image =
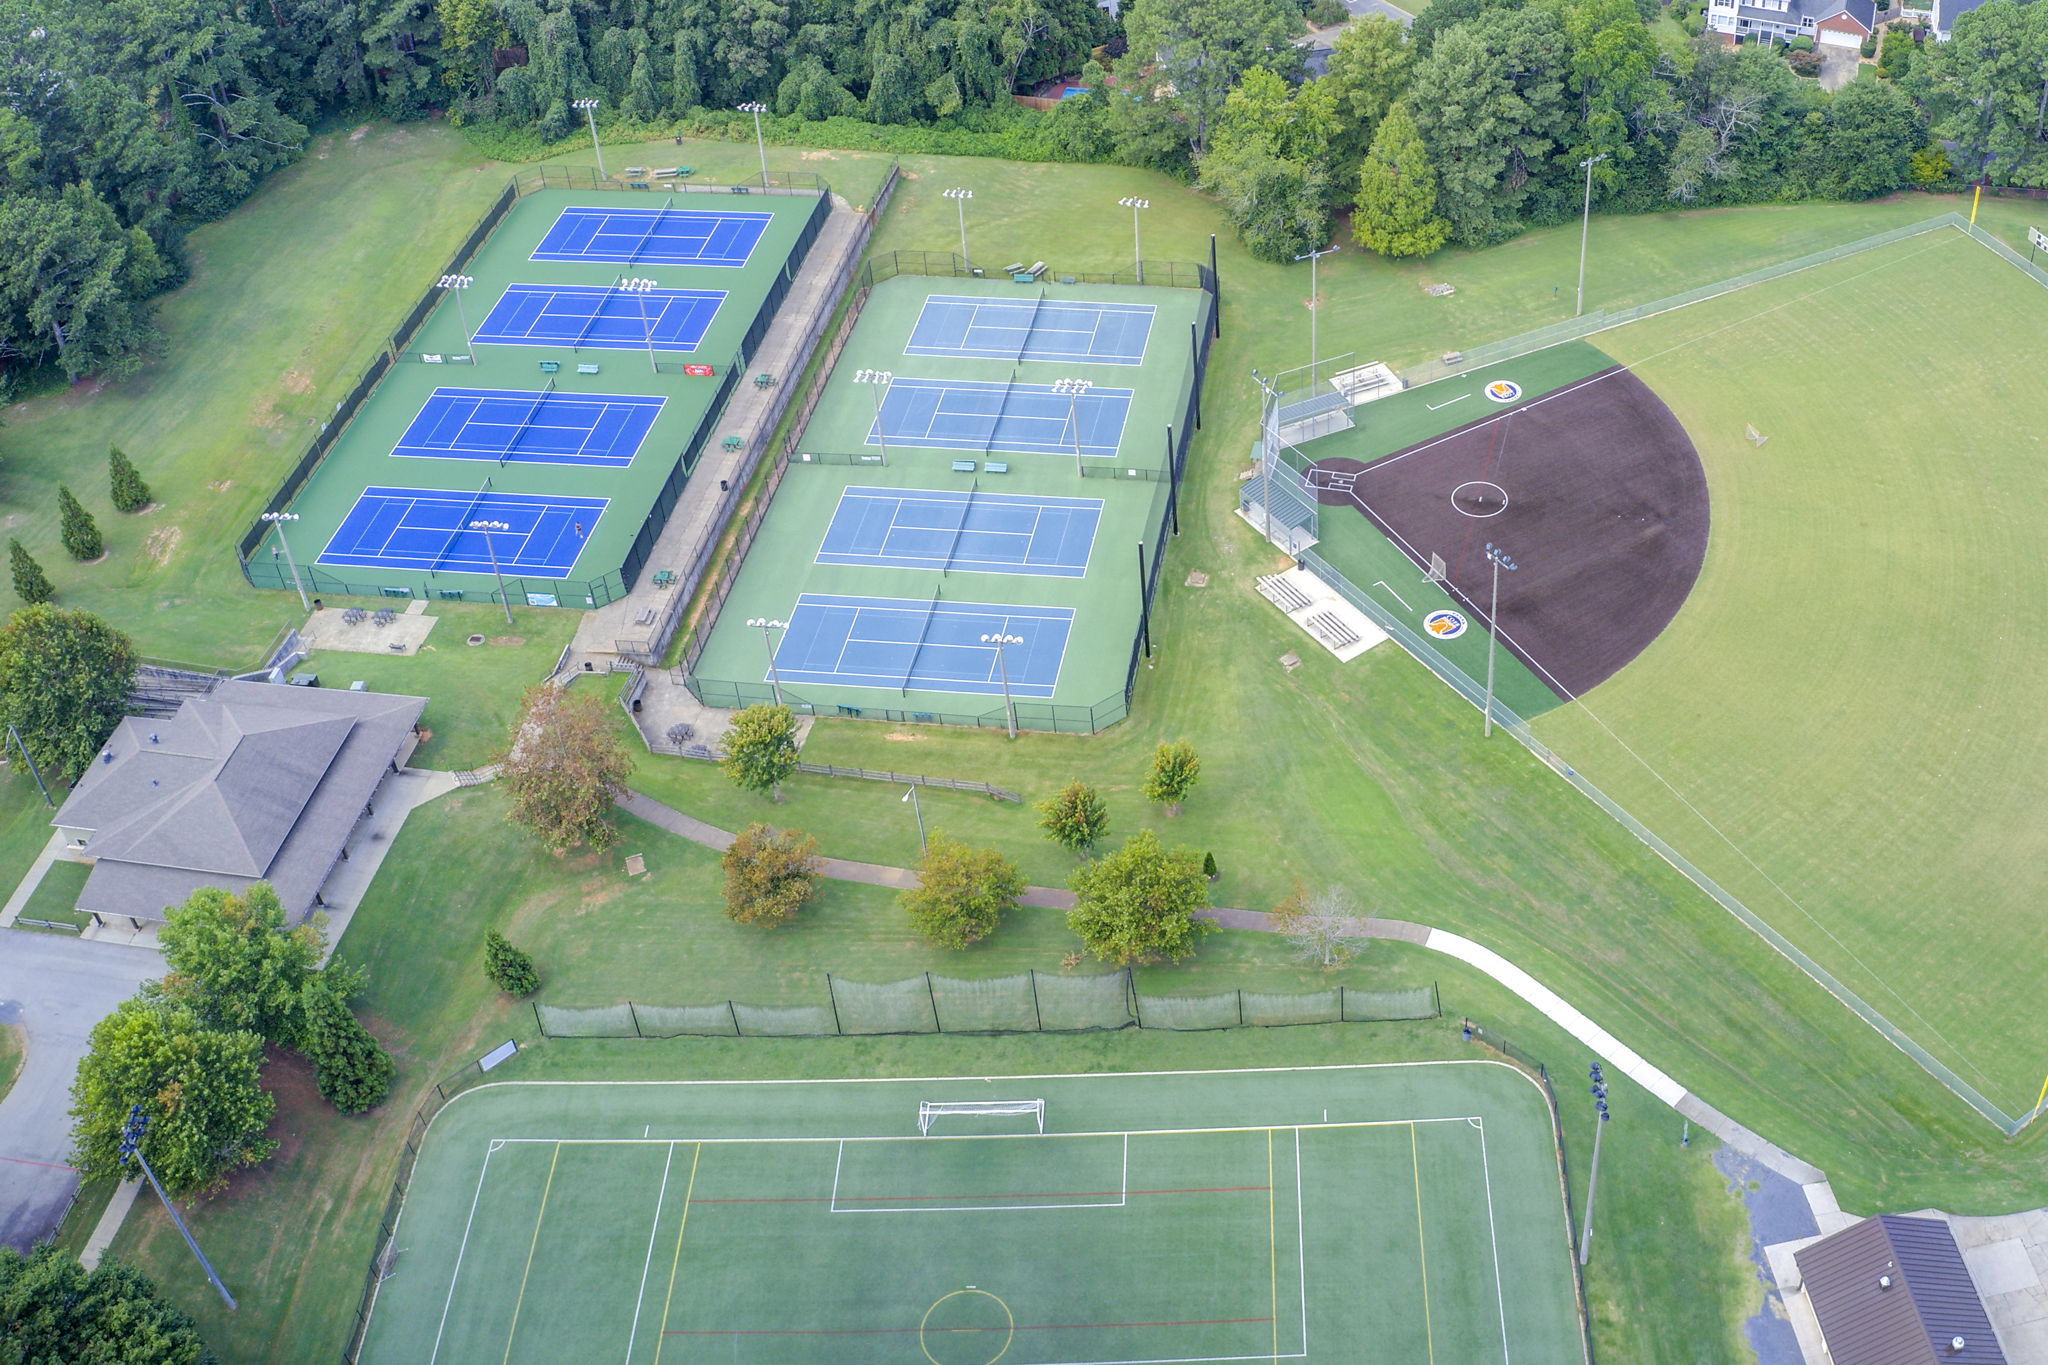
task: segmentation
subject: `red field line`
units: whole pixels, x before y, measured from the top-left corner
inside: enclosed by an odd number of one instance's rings
[[[663,1336],[861,1335],[966,1333],[979,1332],[1094,1330],[1126,1328],[1163,1328],[1214,1325],[1252,1325],[1272,1323],[1273,1317],[1262,1317],[1140,1322],[1018,1324],[1013,1328],[1005,1326],[918,1327],[821,1329],[664,1329]]]
[[[1169,1188],[1162,1189],[1034,1192],[945,1195],[914,1195],[840,1196],[835,1200],[830,1196],[695,1198],[690,1201],[692,1205],[719,1204],[773,1204],[831,1202],[837,1203],[963,1200],[1097,1198],[1121,1195],[1138,1196],[1189,1194],[1215,1194],[1237,1192],[1269,1192],[1268,1185],[1249,1186]]]

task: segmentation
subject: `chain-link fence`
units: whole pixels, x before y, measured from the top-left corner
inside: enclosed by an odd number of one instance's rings
[[[1079,1032],[1135,1028],[1182,1031],[1429,1019],[1442,1016],[1436,986],[1372,992],[1342,985],[1303,993],[1236,989],[1200,994],[1151,994],[1138,991],[1130,970],[1080,975],[1031,971],[993,979],[959,979],[928,973],[892,982],[870,983],[825,975],[822,1001],[767,1005],[730,1001],[693,1005],[661,1005],[632,1001],[594,1007],[533,1006],[539,1032],[550,1038],[794,1037]]]

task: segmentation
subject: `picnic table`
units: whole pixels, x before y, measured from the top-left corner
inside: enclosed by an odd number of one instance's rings
[[[722,446],[726,451],[738,451],[744,444],[743,439],[737,435],[729,435],[723,439]]]
[[[761,372],[755,376],[754,382],[757,388],[764,389],[771,387],[776,383],[776,377],[770,372]]]
[[[674,571],[665,569],[656,572],[653,579],[654,585],[658,588],[666,589],[675,583],[677,576]]]

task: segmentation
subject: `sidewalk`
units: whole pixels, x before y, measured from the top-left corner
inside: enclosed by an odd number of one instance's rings
[[[53,829],[48,840],[4,904],[0,906],[0,930],[13,925],[52,863],[64,854],[64,838],[62,830]]]

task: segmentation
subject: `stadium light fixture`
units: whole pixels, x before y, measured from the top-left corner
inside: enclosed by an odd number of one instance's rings
[[[507,624],[512,626],[513,620],[509,605],[509,598],[495,549],[492,532],[511,531],[509,524],[494,520],[474,520],[468,523],[469,529],[481,531],[484,535]]]
[[[971,269],[971,259],[968,253],[967,239],[964,214],[965,204],[973,198],[973,190],[964,188],[950,188],[942,191],[942,197],[955,201],[958,212],[961,255],[963,265]]]
[[[1070,400],[1070,421],[1073,427],[1077,477],[1086,478],[1083,463],[1081,432],[1078,421],[1078,399],[1093,386],[1093,381],[1079,378],[1062,378],[1054,381],[1052,388],[1054,394],[1068,396]]]
[[[750,627],[761,628],[767,648],[772,691],[775,704],[779,706],[784,704],[779,681],[774,640],[768,633],[773,630],[787,630],[788,622],[768,618],[751,618],[746,622]]]
[[[463,302],[463,292],[475,284],[474,277],[464,274],[447,274],[439,277],[436,287],[452,294],[456,301],[465,339],[465,344],[472,352],[472,363],[474,346],[473,335],[466,318],[466,308]]]
[[[177,1210],[164,1191],[142,1153],[140,1144],[147,1131],[149,1119],[137,1104],[132,1106],[122,1128],[118,1151],[120,1165],[126,1168],[133,1160],[156,1192],[187,1245],[199,1262],[208,1280],[221,1296],[230,1311],[237,1311],[236,1303],[201,1250]]]
[[[283,551],[304,610],[311,612],[311,605],[294,558],[291,553],[284,531],[285,524],[299,520],[299,514],[287,512],[267,512],[262,514],[260,520],[273,526]]]
[[[1327,247],[1294,257],[1296,261],[1308,260],[1311,265],[1311,293],[1309,304],[1311,335],[1310,388],[1315,386],[1318,355],[1318,339],[1317,324],[1319,307],[1318,262],[1324,256],[1333,254],[1339,250],[1341,244],[1333,243]]]
[[[749,101],[736,106],[738,111],[752,113],[757,139],[757,149],[760,159],[762,188],[769,188],[770,178],[765,153],[765,145],[760,116],[768,110],[764,103]]]
[[[1492,587],[1488,621],[1489,638],[1483,734],[1490,737],[1492,720],[1492,704],[1494,692],[1494,670],[1498,636],[1497,623],[1498,589],[1500,573],[1505,569],[1511,573],[1519,567],[1509,554],[1501,547],[1489,542],[1486,546],[1485,554],[1492,567]]]
[[[881,451],[883,463],[888,463],[886,440],[882,418],[883,393],[894,379],[893,372],[863,368],[854,374],[853,383],[871,386],[875,409],[875,436]]]
[[[647,292],[657,287],[656,282],[649,278],[621,278],[615,285],[622,292],[636,295],[639,299],[651,368],[658,376],[659,370],[645,297]]]
[[[994,644],[998,660],[1008,726],[1009,739],[1013,740],[1017,737],[1016,714],[1008,683],[1005,650],[1006,646],[1025,644],[1024,638],[1004,633],[980,635],[980,640],[984,645]]]
[[[594,112],[601,102],[594,98],[585,98],[572,101],[572,107],[585,112],[593,143],[594,152],[596,156],[598,173],[601,178],[609,178],[603,163],[601,147],[594,119]]]
[[[1134,236],[1134,257],[1138,284],[1143,285],[1142,242],[1140,224],[1140,212],[1149,208],[1149,200],[1133,196],[1127,196],[1118,201],[1119,206],[1131,208],[1133,214]]]
[[[914,783],[909,788],[905,796],[899,801],[911,803],[916,817],[920,843],[920,851],[921,855],[927,851],[926,835],[921,815],[921,803],[918,797],[917,787]]]
[[[1583,316],[1584,286],[1590,219],[1590,201],[1593,167],[1610,158],[1607,152],[1582,160],[1579,164],[1586,172],[1585,198],[1582,219],[1582,239],[1578,278],[1576,316]]]

